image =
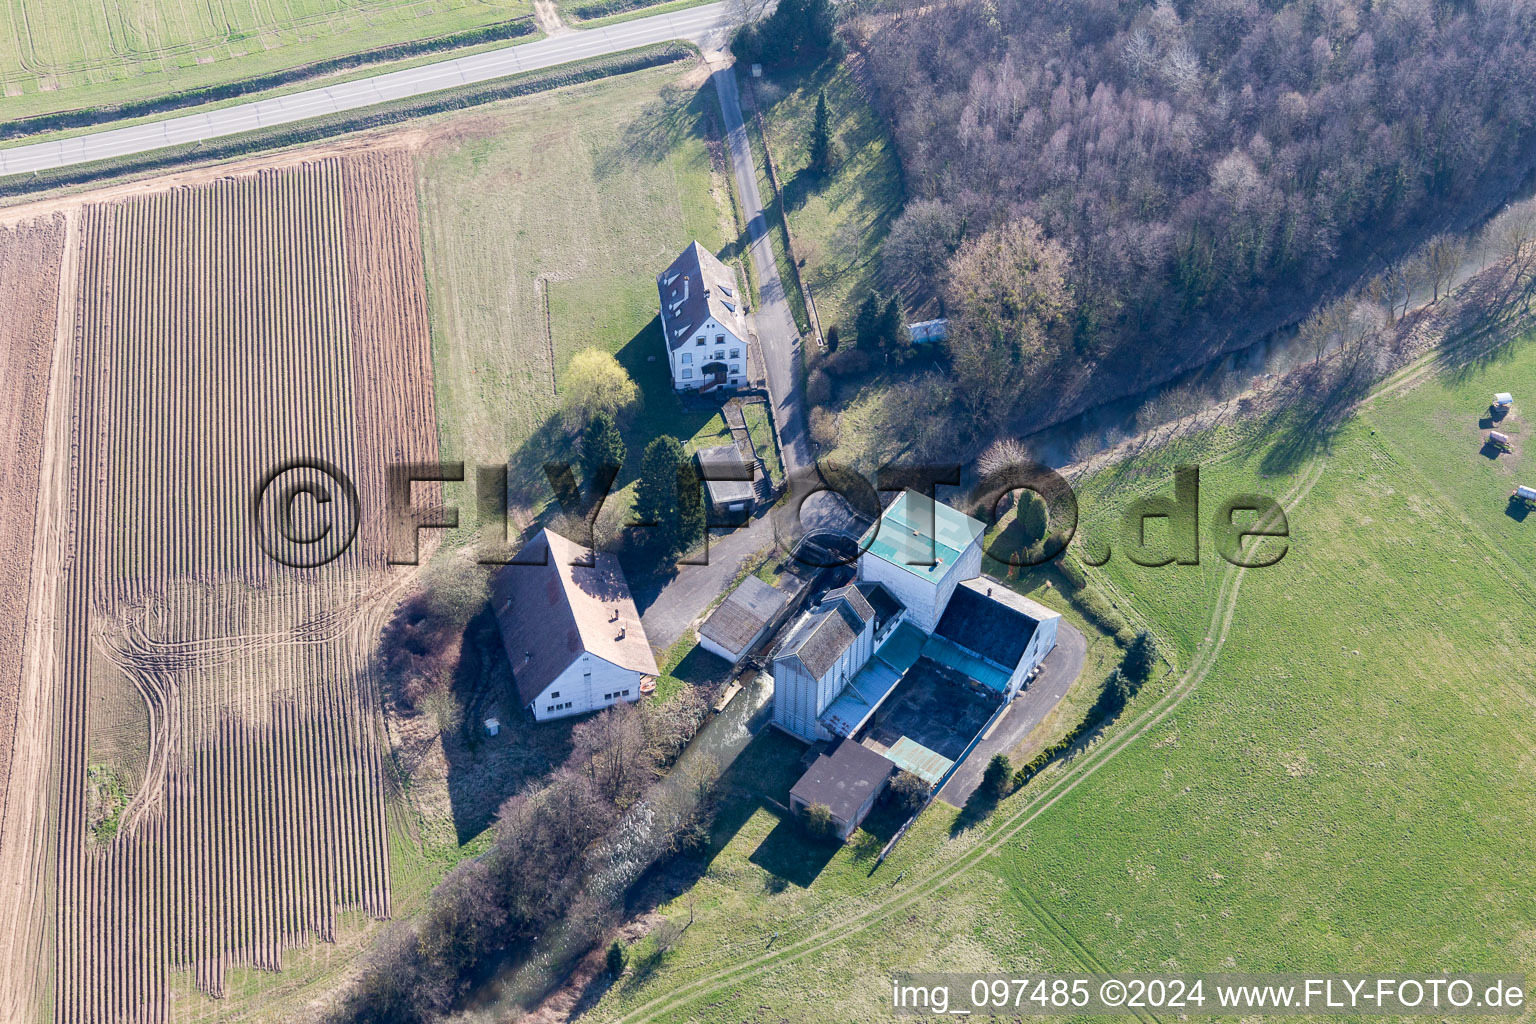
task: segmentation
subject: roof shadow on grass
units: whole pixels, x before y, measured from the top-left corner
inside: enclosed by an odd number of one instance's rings
[[[813,839],[792,819],[780,818],[779,822],[749,858],[750,862],[766,871],[774,878],[807,889],[837,852],[840,844]]]

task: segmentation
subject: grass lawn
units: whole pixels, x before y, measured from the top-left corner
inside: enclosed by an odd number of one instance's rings
[[[754,83],[778,173],[797,255],[805,263],[800,272],[815,301],[824,332],[836,325],[843,331],[850,330],[858,302],[877,284],[879,247],[893,219],[900,214],[904,201],[899,164],[883,123],[866,101],[845,64],[827,62],[811,70],[797,69],[768,75]],[[825,91],[837,164],[826,176],[810,168],[809,148],[818,96]]]
[[[1170,491],[1173,464],[1201,464],[1202,564],[1139,568],[1119,553],[1091,577],[1153,627],[1182,670],[1148,686],[1107,734],[1003,801],[989,822],[951,836],[952,811],[931,809],[882,869],[869,877],[857,842],[838,850],[804,887],[761,857],[778,824],[761,808],[736,824],[698,884],[698,920],[639,985],[614,987],[591,1014],[598,1021],[638,1010],[627,1019],[881,1019],[890,973],[903,970],[1008,971],[1530,971],[1535,968],[1536,791],[1528,784],[1536,756],[1529,725],[1536,689],[1525,667],[1536,653],[1530,522],[1505,515],[1510,472],[1477,453],[1477,416],[1498,389],[1536,395],[1536,348],[1526,344],[1486,366],[1427,378],[1407,393],[1382,397],[1310,452],[1289,443],[1286,423],[1233,425],[1185,439],[1082,483],[1082,513],[1100,537],[1134,497]],[[1207,511],[1238,491],[1302,496],[1288,505],[1290,549],[1279,565],[1238,575],[1216,553]],[[1173,689],[1187,666],[1208,664],[1211,668],[1188,689]],[[1239,580],[1228,626],[1221,612]]]
[[[776,438],[766,404],[756,402],[742,405],[743,418],[754,447],[764,462],[771,480],[776,487],[783,478],[783,469]]]
[[[643,17],[674,12],[711,2],[713,0],[658,0],[654,3],[643,0],[632,0],[631,7],[608,14],[601,13],[603,4],[578,0],[563,0],[559,5],[562,17],[574,27],[582,29],[597,28]]]
[[[694,237],[714,251],[735,238],[728,180],[711,161],[705,139],[715,106],[691,69],[669,66],[490,106],[464,118],[461,135],[424,151],[419,160],[419,184],[433,341],[440,438],[444,457],[483,463],[512,462],[514,500],[533,513],[553,498],[540,468],[545,461],[573,458],[573,442],[556,418],[560,372],[575,352],[590,345],[614,354],[640,387],[644,405],[626,429],[630,455],[619,484],[630,488],[645,442],[663,431],[688,440],[721,420],[707,405],[685,405],[671,392],[656,309],[654,277]],[[470,507],[468,492],[450,485],[449,498]]]
[[[361,5],[334,0],[294,0],[279,7],[251,0],[209,5],[147,0],[132,4],[53,3],[48,0],[12,0],[12,23],[17,29],[0,46],[0,116],[15,118],[99,104],[114,104],[227,83],[382,46],[436,37],[517,19],[532,14],[532,0],[389,0]]]

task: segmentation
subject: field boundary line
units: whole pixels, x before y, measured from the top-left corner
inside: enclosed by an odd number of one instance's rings
[[[1181,680],[1164,696],[1100,745],[1086,749],[1069,768],[1007,819],[996,823],[984,841],[959,853],[953,860],[939,865],[910,890],[810,934],[775,953],[765,953],[743,963],[681,986],[616,1018],[619,1023],[649,1021],[666,1012],[694,1002],[774,966],[829,948],[906,908],[962,876],[1002,848],[1032,822],[1095,773],[1104,764],[1165,719],[1199,686],[1214,665],[1230,630],[1246,568],[1234,566],[1224,573],[1209,631],[1214,643],[1201,650]],[[1282,502],[1297,507],[1311,491],[1326,469],[1326,460],[1317,457]]]

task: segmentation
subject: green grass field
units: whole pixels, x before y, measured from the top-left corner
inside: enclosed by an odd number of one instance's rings
[[[100,104],[113,104],[279,72],[324,59],[397,43],[441,36],[524,17],[532,13],[531,0],[369,0],[360,4],[331,0],[291,0],[279,6],[247,0],[215,4],[190,3],[179,0],[130,0],[100,4],[52,3],[41,0],[9,0],[8,11],[12,30],[0,48],[0,116],[6,119]]]
[[[1078,496],[1098,538],[1136,495],[1171,491],[1170,468],[1183,461],[1201,464],[1202,564],[1142,569],[1118,554],[1091,576],[1154,626],[1179,669],[1142,692],[1112,729],[1005,800],[984,824],[952,835],[953,812],[931,809],[883,868],[870,877],[867,839],[809,863],[764,807],[735,822],[697,885],[696,921],[670,953],[635,950],[645,971],[612,987],[592,1016],[604,1020],[744,1020],[884,1019],[890,973],[903,970],[1008,971],[1529,971],[1536,968],[1536,824],[1531,661],[1536,652],[1531,566],[1535,524],[1506,515],[1506,497],[1519,470],[1478,455],[1478,417],[1495,389],[1517,394],[1512,431],[1521,428],[1520,395],[1536,395],[1536,346],[1528,342],[1483,366],[1424,375],[1411,390],[1383,395],[1326,439],[1290,437],[1287,423],[1233,425],[1180,442],[1086,482]],[[1285,497],[1292,537],[1279,565],[1240,573],[1217,557],[1207,518],[1227,494],[1255,491]]]
[[[692,238],[716,252],[735,237],[728,178],[712,163],[706,144],[714,109],[713,94],[682,83],[689,68],[668,67],[522,99],[466,118],[460,135],[427,151],[420,158],[420,194],[431,313],[441,446],[444,456],[489,464],[513,462],[515,495],[532,512],[552,497],[538,467],[546,460],[573,458],[572,440],[557,421],[559,373],[575,352],[592,345],[615,354],[640,388],[644,404],[625,431],[631,454],[619,484],[630,490],[643,443],[665,431],[687,440],[725,429],[717,412],[681,404],[672,393],[656,312],[655,277]]]

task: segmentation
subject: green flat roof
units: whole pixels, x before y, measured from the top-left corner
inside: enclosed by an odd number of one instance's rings
[[[953,765],[953,761],[903,735],[899,740],[886,751],[884,756],[898,767],[916,774],[931,785],[936,784]]]
[[[1006,690],[1010,677],[1009,673],[968,653],[942,637],[935,635],[928,638],[922,649],[922,655],[956,670],[999,694]]]
[[[903,673],[911,667],[922,653],[922,649],[927,640],[927,635],[908,622],[902,622],[875,652],[875,656],[890,665],[899,673]]]
[[[927,580],[937,580],[986,529],[982,523],[944,504],[911,489],[902,492],[865,535],[861,544],[868,553]]]

